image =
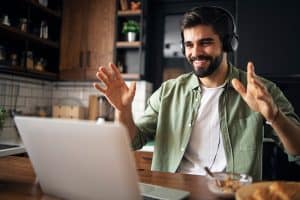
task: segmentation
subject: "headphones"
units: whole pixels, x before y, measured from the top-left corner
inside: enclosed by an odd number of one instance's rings
[[[230,19],[232,26],[232,31],[226,34],[223,39],[222,41],[223,45],[223,48],[225,52],[232,52],[237,50],[238,46],[238,37],[237,30],[234,18],[230,12],[223,8],[214,6],[205,6],[201,7],[198,7],[194,8],[191,10],[189,11],[193,11],[197,13],[201,12],[201,9],[209,8],[210,9],[216,9],[220,11],[220,12],[225,14],[220,17],[222,18],[220,18],[216,19],[214,23],[217,21],[222,19],[224,15],[226,15],[228,19]],[[183,33],[181,30],[181,46],[182,52],[185,56],[184,37]]]

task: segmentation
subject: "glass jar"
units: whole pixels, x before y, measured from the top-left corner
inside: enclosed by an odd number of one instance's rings
[[[25,18],[21,18],[20,21],[19,27],[21,31],[26,32],[28,31],[28,20]]]
[[[0,63],[3,62],[5,62],[6,58],[6,51],[4,47],[5,46],[0,45]]]
[[[22,66],[28,69],[33,70],[34,68],[33,54],[32,51],[25,51],[27,52],[23,52],[22,57]]]
[[[18,57],[16,53],[12,53],[10,56],[10,65],[13,67],[17,67],[18,63]]]

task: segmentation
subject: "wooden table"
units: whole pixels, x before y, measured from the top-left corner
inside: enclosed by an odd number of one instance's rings
[[[42,200],[56,199],[54,198],[43,194],[39,185],[36,181],[34,173],[29,159],[25,157],[10,156],[0,158],[0,199],[18,200],[35,199],[44,199]],[[186,190],[191,192],[189,199],[210,200],[214,200],[219,199],[208,190],[206,178],[202,176],[189,175],[176,173],[177,174],[171,173],[156,172],[146,171],[138,171],[141,182],[153,184]]]

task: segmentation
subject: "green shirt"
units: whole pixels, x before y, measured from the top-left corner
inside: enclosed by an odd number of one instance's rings
[[[188,144],[193,127],[196,120],[198,110],[200,105],[201,93],[198,78],[192,73],[182,75],[175,79],[169,80],[163,83],[161,87],[149,98],[147,107],[144,114],[140,119],[136,121],[138,132],[132,142],[134,149],[139,149],[149,140],[155,140],[155,144],[151,170],[175,172],[178,168]],[[262,147],[264,135],[264,130],[265,121],[263,117],[260,113],[252,111],[242,98],[231,85],[231,79],[238,78],[245,86],[247,83],[246,72],[232,66],[230,66],[224,90],[219,99],[219,106],[220,128],[222,135],[227,163],[226,171],[251,174],[255,180],[261,179],[262,167]],[[261,78],[263,82],[282,112],[297,123],[300,127],[299,118],[295,113],[292,106],[277,86],[273,83],[265,79]],[[294,156],[294,160],[300,158]]]

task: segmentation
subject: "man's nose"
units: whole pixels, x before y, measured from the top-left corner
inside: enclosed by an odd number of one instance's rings
[[[193,46],[192,51],[192,56],[196,56],[202,54],[204,49],[201,45],[197,45],[197,44]]]

